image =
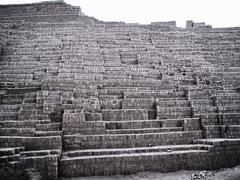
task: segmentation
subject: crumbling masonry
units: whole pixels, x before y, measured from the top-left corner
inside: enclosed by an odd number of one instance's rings
[[[118,22],[103,22],[83,14],[80,9],[60,1],[34,4],[0,6],[0,160],[1,166],[10,166],[14,168],[37,168],[45,179],[55,179],[59,176],[66,177],[97,175],[127,174],[142,171],[157,171],[164,172],[185,169],[215,169],[234,166],[240,163],[240,28],[213,28],[202,23],[187,22],[186,28],[176,27],[176,22],[156,22],[149,25],[129,24]]]

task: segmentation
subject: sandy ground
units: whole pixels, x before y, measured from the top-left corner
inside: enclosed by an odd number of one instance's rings
[[[206,178],[206,180],[240,180],[240,166],[238,166],[233,168],[227,169],[225,169],[218,172],[211,178]]]
[[[120,175],[112,176],[94,176],[88,177],[70,178],[69,180],[191,180],[191,177],[193,173],[197,172],[199,171],[177,171],[179,172],[167,173],[148,172],[143,172],[132,175],[128,175],[124,176]],[[63,178],[65,179],[60,179],[62,180],[66,180],[68,179]]]
[[[132,175],[128,175],[124,176],[120,175],[112,176],[95,176],[87,177],[71,178],[69,179],[65,178],[61,178],[58,180],[191,180],[193,174],[198,174],[202,171],[190,171],[182,170],[182,171],[167,173],[147,172],[143,172]],[[213,172],[214,176],[202,178],[200,179],[205,180],[240,180],[240,165],[236,167],[227,169],[223,169],[215,172]]]

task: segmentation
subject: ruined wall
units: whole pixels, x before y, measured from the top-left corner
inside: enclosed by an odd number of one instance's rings
[[[176,22],[157,22],[149,25],[131,24],[120,22],[103,22],[82,14],[79,7],[74,7],[62,2],[46,2],[37,4],[6,6],[0,6],[0,43],[2,50],[0,60],[0,149],[9,148],[4,157],[4,165],[19,165],[24,168],[31,167],[39,169],[44,177],[51,179],[57,178],[59,170],[61,176],[71,177],[83,175],[95,175],[125,173],[133,173],[144,170],[161,171],[165,172],[182,169],[213,169],[233,166],[239,163],[238,152],[240,96],[236,89],[240,84],[239,77],[240,63],[239,58],[240,28],[212,28],[203,24],[197,24],[193,22],[187,22],[187,28],[176,28]],[[17,157],[14,162],[10,161],[12,156]]]
[[[65,161],[61,163],[60,171],[62,176],[68,177],[72,177],[94,175],[101,175],[124,174],[131,174],[142,171],[153,171],[168,172],[180,170],[184,169],[189,170],[201,170],[203,169],[208,170],[212,170],[222,168],[233,167],[240,162],[238,149],[240,145],[239,140],[235,140],[215,142],[207,139],[205,143],[210,144],[201,152],[193,151],[190,153],[185,152],[183,148],[180,154],[175,154],[174,151],[167,152],[163,150],[163,152],[157,156],[132,156],[128,157],[121,156],[117,157],[113,156],[107,159],[103,159],[100,157],[96,159],[86,159],[70,161]],[[74,170],[75,168],[80,170],[76,171]]]
[[[28,21],[33,22],[50,21],[52,22],[57,21],[76,20],[79,16],[83,15],[81,11],[80,7],[75,7],[62,2],[52,1],[54,2],[48,1],[50,2],[45,2],[33,4],[15,5],[1,5],[0,10],[1,21],[6,21],[10,20],[12,22],[21,21],[19,22]],[[49,15],[49,13],[50,12],[53,14]]]

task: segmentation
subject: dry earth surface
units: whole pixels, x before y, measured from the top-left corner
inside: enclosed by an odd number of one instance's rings
[[[204,177],[200,178],[199,175],[203,172],[201,171],[189,171],[183,170],[176,172],[166,173],[148,172],[144,172],[138,173],[134,175],[128,175],[124,176],[120,175],[112,176],[94,176],[90,177],[70,178],[71,179],[63,178],[58,179],[61,180],[191,180],[196,179],[209,180],[240,180],[240,165],[236,167],[227,169],[222,169],[214,172],[210,172],[211,176],[209,177]],[[197,178],[193,178],[193,174],[197,176]]]

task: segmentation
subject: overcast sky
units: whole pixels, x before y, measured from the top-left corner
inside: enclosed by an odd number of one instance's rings
[[[95,17],[100,20],[111,21],[123,21],[131,23],[136,23],[147,24],[152,22],[161,21],[169,21],[174,20],[177,22],[177,26],[184,27],[186,20],[193,20],[197,22],[205,22],[208,24],[213,25],[213,27],[227,27],[240,26],[240,0],[65,0],[67,3],[78,6],[81,6],[82,10],[86,15]],[[0,4],[15,4],[22,3],[41,2],[38,0],[0,0]]]

